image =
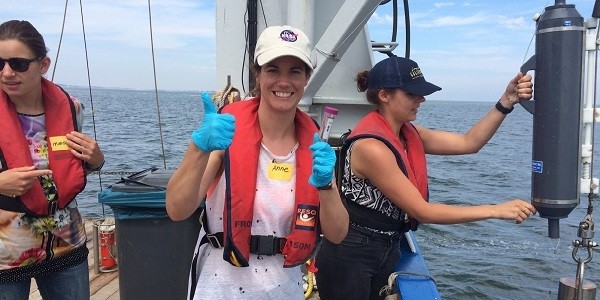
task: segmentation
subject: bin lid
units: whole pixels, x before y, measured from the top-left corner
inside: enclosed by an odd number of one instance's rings
[[[150,168],[121,179],[121,180],[102,191],[98,193],[98,203],[109,205],[113,211],[116,219],[133,219],[163,217],[167,216],[165,203],[166,193],[166,186],[174,170],[162,170],[155,168]]]
[[[134,193],[157,191],[165,191],[167,184],[174,172],[174,170],[168,170],[152,167],[121,179],[110,187],[114,191]]]
[[[152,209],[159,208],[165,209],[165,199],[166,193],[163,191],[158,191],[142,193],[135,192],[137,193],[120,192],[112,190],[109,188],[98,193],[98,203],[105,204],[111,206],[117,206],[126,208],[129,207],[133,209],[139,208],[143,209],[148,208]]]

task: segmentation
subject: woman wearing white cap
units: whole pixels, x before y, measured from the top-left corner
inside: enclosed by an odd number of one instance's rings
[[[316,259],[316,266],[319,270],[316,275],[320,298],[324,300],[333,299],[385,299],[379,292],[387,284],[388,276],[393,273],[400,257],[399,242],[403,232],[416,228],[419,223],[456,224],[494,218],[514,220],[519,224],[537,211],[530,203],[515,199],[496,205],[485,205],[468,207],[428,202],[428,187],[425,154],[452,155],[475,153],[489,141],[519,98],[530,99],[532,95],[531,76],[520,73],[510,81],[504,93],[494,108],[465,134],[458,134],[429,129],[413,124],[420,104],[426,101],[424,97],[442,89],[426,81],[418,65],[412,60],[400,57],[390,57],[378,63],[370,71],[360,72],[356,78],[358,91],[366,91],[367,100],[378,108],[366,115],[354,128],[342,148],[340,160],[344,167],[341,177],[341,194],[347,204],[350,220],[347,236],[341,242],[325,237]]]
[[[207,94],[202,96],[206,113],[199,127],[192,135],[192,141],[179,167],[169,182],[166,197],[167,211],[173,220],[186,220],[198,207],[206,195],[205,219],[191,270],[190,291],[194,299],[304,299],[300,266],[313,255],[320,233],[333,242],[342,240],[348,228],[348,215],[341,201],[333,180],[333,170],[336,158],[333,150],[327,143],[319,140],[315,123],[297,107],[314,66],[309,39],[301,30],[287,26],[274,26],[265,29],[257,41],[253,70],[257,88],[254,98],[227,105],[218,114]]]

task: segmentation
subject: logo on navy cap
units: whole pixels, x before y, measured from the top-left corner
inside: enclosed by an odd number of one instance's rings
[[[415,78],[423,77],[423,75],[419,67],[414,67],[410,72],[412,79],[417,79]]]

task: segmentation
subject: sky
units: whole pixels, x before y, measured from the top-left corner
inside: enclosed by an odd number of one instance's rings
[[[150,90],[156,87],[161,90],[220,90],[216,87],[215,6],[214,1],[194,0],[152,0],[150,10],[147,0],[94,0],[68,1],[63,40],[59,43],[66,1],[52,0],[35,0],[17,1],[3,0],[0,20],[20,19],[30,21],[43,35],[53,63],[46,77],[59,84],[88,86],[88,67],[91,86]],[[410,58],[417,61],[427,80],[444,88],[430,97],[435,100],[496,101],[511,78],[515,76],[522,64],[534,54],[535,23],[532,19],[536,13],[543,13],[545,7],[556,2],[548,0],[501,0],[442,1],[417,0],[409,1],[411,41]],[[392,33],[392,1],[379,7],[367,23],[372,41],[390,41]],[[403,2],[399,0],[399,22],[397,40],[400,44],[394,53],[404,57],[405,42]],[[586,21],[590,18],[594,0],[567,0],[566,4],[573,4]],[[152,17],[152,44],[150,32],[149,11]],[[375,60],[384,59],[383,55],[375,54]],[[85,44],[81,28],[85,28]],[[156,81],[153,74],[156,69]]]

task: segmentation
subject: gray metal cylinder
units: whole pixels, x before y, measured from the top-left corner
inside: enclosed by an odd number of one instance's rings
[[[596,300],[596,295],[597,285],[590,281],[584,280],[582,285],[583,291],[583,297],[580,299],[577,298],[577,292],[576,283],[574,278],[569,278],[565,277],[560,279],[558,294],[557,300],[572,300],[576,299],[580,300]]]
[[[579,203],[581,103],[583,69],[583,43],[585,31],[583,24],[583,19],[575,9],[574,5],[559,4],[552,6],[548,6],[538,21],[536,36],[535,102],[532,159],[532,202],[541,216],[549,221],[548,233],[550,238],[559,238],[559,220],[566,217]]]

